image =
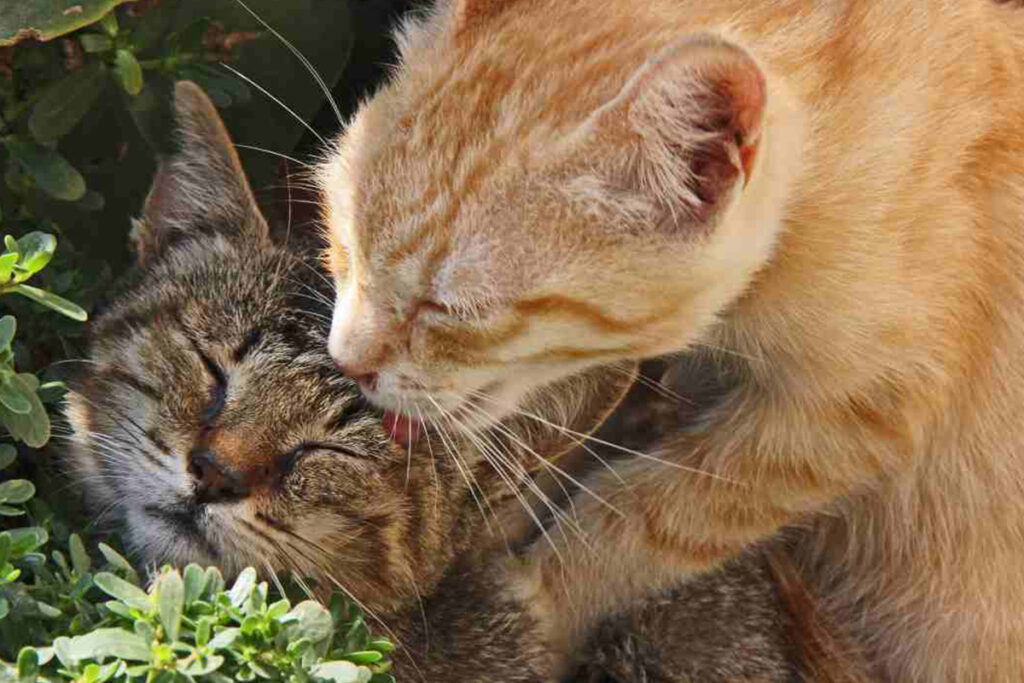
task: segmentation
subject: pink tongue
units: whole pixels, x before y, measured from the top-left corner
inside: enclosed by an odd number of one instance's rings
[[[384,413],[383,420],[383,425],[387,433],[398,443],[404,446],[407,446],[417,441],[420,435],[422,427],[422,423],[418,420],[412,419],[404,415],[399,415],[389,410]]]

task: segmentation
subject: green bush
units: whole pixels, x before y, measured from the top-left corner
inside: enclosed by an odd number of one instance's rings
[[[107,680],[172,681],[277,680],[389,681],[391,643],[371,637],[359,610],[339,595],[326,607],[309,599],[294,605],[257,580],[256,571],[247,568],[229,589],[217,568],[163,568],[146,590],[132,566],[111,546],[88,539],[81,520],[57,513],[35,495],[49,486],[41,451],[52,435],[49,407],[61,400],[65,386],[49,376],[52,363],[76,355],[88,309],[123,264],[126,232],[104,235],[110,187],[115,187],[119,223],[137,209],[144,186],[125,193],[117,182],[104,191],[98,173],[120,163],[127,140],[158,142],[160,80],[187,78],[201,84],[220,107],[250,103],[250,88],[215,64],[234,59],[238,46],[259,36],[253,31],[230,31],[212,17],[201,16],[174,23],[170,3],[157,0],[21,0],[0,3],[0,162],[4,176],[0,191],[0,229],[7,234],[0,258],[0,419],[6,438],[0,445],[0,681],[71,680],[93,683]],[[116,157],[99,159],[83,142],[90,118],[104,117],[128,124],[129,129],[110,146]],[[294,130],[263,124],[271,141],[298,141]],[[311,116],[311,99],[286,95],[296,108]],[[150,163],[151,152],[134,151],[136,163]],[[118,174],[129,182],[149,174],[128,172]],[[269,118],[257,110],[251,120],[265,122]],[[207,9],[202,0],[190,0],[194,7]],[[78,250],[75,243],[101,247]]]

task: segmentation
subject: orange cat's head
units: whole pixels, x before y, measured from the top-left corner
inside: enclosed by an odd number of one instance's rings
[[[388,409],[413,416],[462,409],[464,420],[485,423],[512,410],[530,390],[591,365],[684,349],[741,292],[768,257],[779,229],[783,180],[771,158],[797,153],[772,140],[772,83],[756,60],[735,42],[692,17],[679,26],[680,2],[614,3],[580,0],[451,0],[424,19],[407,25],[399,36],[403,64],[390,84],[364,105],[319,170],[330,247],[327,255],[339,289],[330,340],[331,353],[346,372],[359,379],[369,399]]]

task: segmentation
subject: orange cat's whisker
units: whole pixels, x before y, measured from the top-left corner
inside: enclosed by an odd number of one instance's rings
[[[523,410],[515,406],[507,406],[489,396],[482,395],[482,398],[502,407],[510,409],[516,414],[526,418],[531,419],[557,430],[568,436],[573,436],[617,450],[621,452],[676,469],[722,481],[733,485],[746,486],[746,484],[723,475],[665,460],[644,452],[632,449],[586,434],[561,426],[542,417]]]
[[[494,533],[484,509],[485,502],[492,515],[496,519],[494,512],[485,498],[483,504],[477,492],[482,490],[475,477],[458,455],[458,448],[451,442],[443,425],[429,416],[426,417],[439,436],[446,451],[466,483],[469,491],[480,512],[489,533]],[[428,399],[434,404],[436,410],[443,416],[447,413],[436,403],[433,398],[427,395]]]
[[[563,469],[539,454],[527,444],[525,440],[501,423],[497,423],[493,427],[504,434],[523,450],[537,459],[541,466],[558,474],[589,495],[600,504],[606,507],[616,515],[624,517],[624,513],[608,501]],[[476,407],[474,408],[486,416],[488,414],[482,408]],[[569,499],[572,500],[565,488],[561,487]],[[557,476],[555,481],[559,481]]]
[[[553,552],[560,563],[564,562],[557,545],[550,536],[546,527],[533,510],[509,475],[499,463],[505,462],[514,472],[514,466],[506,460],[500,458],[496,461],[489,456],[488,450],[479,437],[448,413],[449,418],[454,426],[464,432],[471,441],[477,446],[481,453],[512,492],[550,546]],[[557,520],[559,511],[562,515],[566,514],[549,504],[549,508]],[[528,486],[529,476],[522,472],[519,476],[520,480]],[[543,500],[547,499],[537,488],[537,496]],[[559,524],[559,529],[567,539],[563,527]]]

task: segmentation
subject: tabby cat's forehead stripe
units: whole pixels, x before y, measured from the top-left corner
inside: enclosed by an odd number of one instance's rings
[[[107,367],[96,377],[101,381],[124,384],[152,401],[157,403],[161,400],[162,396],[160,391],[146,381],[142,380],[125,370],[118,367]]]

